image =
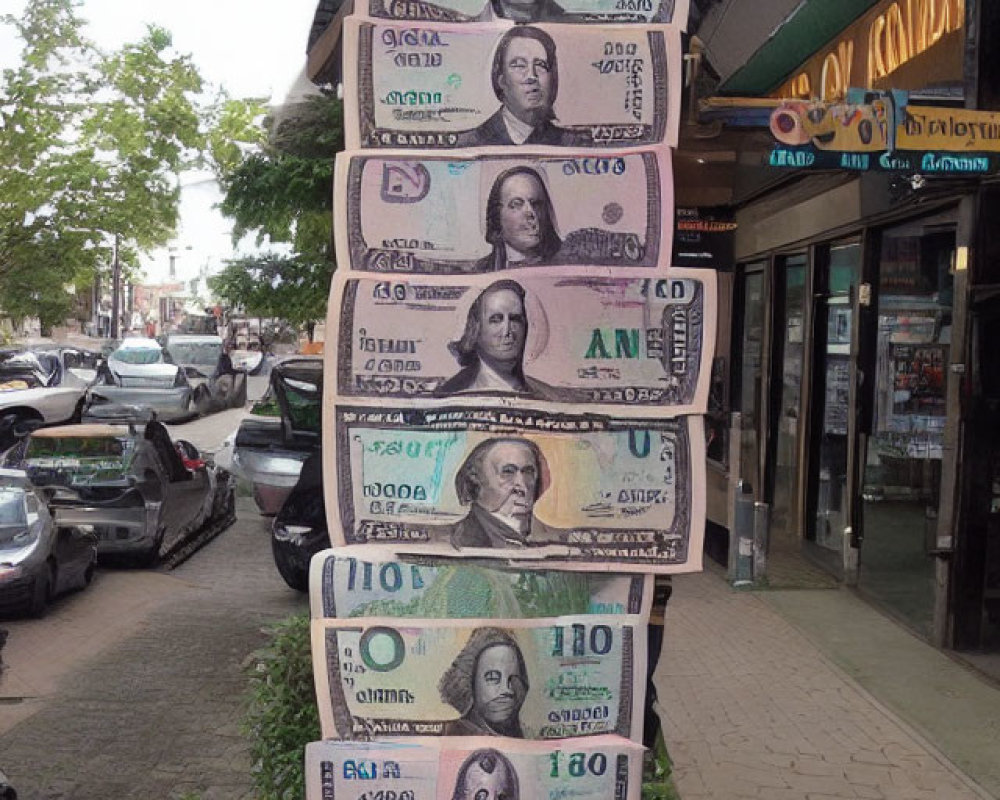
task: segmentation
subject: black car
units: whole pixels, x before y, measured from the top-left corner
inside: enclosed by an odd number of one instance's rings
[[[298,481],[275,518],[272,527],[272,550],[276,566],[283,579],[291,588],[307,593],[310,560],[314,554],[330,546],[325,509],[321,452],[316,451],[304,461]]]

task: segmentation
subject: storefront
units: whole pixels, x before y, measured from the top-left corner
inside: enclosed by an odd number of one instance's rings
[[[715,416],[729,420],[725,446],[709,452],[710,520],[729,532],[730,558],[746,552],[737,539],[754,540],[755,579],[782,586],[786,576],[823,576],[847,582],[922,636],[944,648],[1000,649],[1000,455],[1000,288],[999,244],[990,241],[997,216],[995,177],[934,178],[905,172],[784,172],[757,168],[744,170],[735,194],[735,270],[727,288],[733,311],[718,354],[728,373],[726,404]],[[939,102],[982,108],[977,57],[963,58],[996,23],[972,10],[957,2],[878,3],[773,90],[778,97],[819,87],[834,97],[848,85],[938,92]],[[739,516],[738,505],[752,501],[754,514]]]

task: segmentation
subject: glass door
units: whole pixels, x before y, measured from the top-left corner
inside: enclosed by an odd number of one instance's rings
[[[806,538],[824,551],[838,556],[826,559],[838,572],[842,570],[843,535],[847,525],[848,493],[848,448],[854,292],[859,279],[862,258],[860,242],[833,243],[828,250],[828,266],[822,279],[826,286],[815,297],[816,360],[813,411],[814,428],[809,465],[809,511]]]
[[[761,456],[760,445],[761,419],[760,408],[761,400],[765,330],[766,297],[764,263],[746,266],[743,281],[742,324],[738,392],[738,407],[741,414],[740,464],[738,478],[748,481],[754,491],[760,491]]]
[[[801,430],[800,417],[805,339],[807,254],[797,254],[776,259],[776,280],[780,303],[776,325],[780,348],[781,382],[772,388],[774,404],[773,408],[774,430],[773,486],[769,550],[799,550],[802,534],[799,528],[799,459]]]
[[[955,224],[952,212],[886,229],[881,236],[877,305],[877,330],[874,380],[868,383],[874,393],[874,413],[864,469],[863,504],[863,541],[860,553],[859,586],[921,632],[931,635],[935,594],[934,561],[928,546],[936,534],[943,450],[947,369],[951,336],[953,269],[955,250]]]

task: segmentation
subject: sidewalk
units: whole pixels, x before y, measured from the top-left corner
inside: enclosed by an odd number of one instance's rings
[[[717,571],[675,577],[666,617],[665,643],[656,678],[668,749],[674,764],[674,781],[682,800],[833,800],[838,797],[878,800],[978,800],[1000,797],[1000,687],[916,638],[845,589],[745,592],[733,591]]]

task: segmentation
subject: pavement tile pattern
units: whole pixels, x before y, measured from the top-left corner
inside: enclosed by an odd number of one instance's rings
[[[22,800],[141,800],[189,797],[212,800],[252,797],[247,740],[239,733],[247,696],[244,667],[252,653],[266,643],[265,625],[308,607],[305,598],[284,585],[272,564],[267,521],[258,516],[249,501],[240,500],[239,521],[174,572],[146,576],[154,586],[172,578],[185,587],[167,598],[126,636],[61,676],[56,693],[33,701],[39,705],[31,716],[6,729],[0,725],[0,762]],[[148,602],[144,581],[123,581],[114,599],[123,606]],[[0,703],[0,723],[6,710],[18,708]],[[52,659],[59,659],[58,648],[49,647]]]
[[[668,750],[674,763],[674,781],[682,800],[815,800],[862,798],[873,800],[981,800],[992,797],[963,774],[935,748],[839,669],[798,631],[755,594],[731,590],[717,573],[678,576],[667,608],[664,649],[657,671],[658,698]]]

